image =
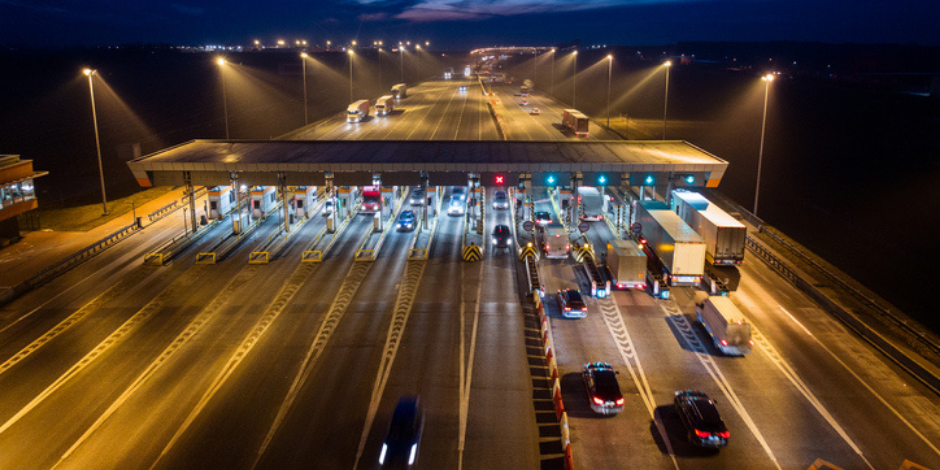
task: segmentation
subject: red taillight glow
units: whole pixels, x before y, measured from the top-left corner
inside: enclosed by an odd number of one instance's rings
[[[622,398],[618,398],[620,399],[617,399],[615,403],[616,403],[617,406],[622,406],[624,403],[624,399]]]
[[[753,340],[749,340],[749,344],[752,346],[756,345],[755,344]]]
[[[604,401],[601,398],[597,397],[593,397],[593,402],[598,405],[603,405]]]
[[[722,346],[727,346],[728,344],[729,343],[725,340],[721,340],[720,342]]]
[[[568,306],[564,307],[565,312],[566,311],[570,311],[571,309],[571,307],[566,307]]]
[[[726,431],[722,432],[716,433],[719,437],[726,439],[730,438],[730,431]]]
[[[711,436],[711,433],[706,432],[695,429],[694,431],[697,437],[702,438],[707,438]]]

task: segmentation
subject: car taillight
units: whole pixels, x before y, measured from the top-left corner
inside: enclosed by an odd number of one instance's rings
[[[730,431],[727,431],[716,433],[719,437],[726,439],[730,438]]]
[[[570,252],[570,245],[566,245],[566,250],[569,250]]]
[[[622,406],[624,403],[624,399],[622,398],[620,398],[615,401],[615,402],[617,406]]]
[[[711,436],[711,433],[702,431],[695,429],[694,432],[698,438],[707,438]]]
[[[752,346],[756,345],[755,344],[753,340],[749,340],[749,344]]]
[[[728,346],[728,342],[725,340],[721,340],[720,342],[722,346]]]
[[[568,306],[564,307],[565,312],[566,311],[570,311],[571,309],[571,307],[566,307]]]
[[[603,405],[604,403],[604,402],[601,398],[597,397],[593,397],[593,402],[598,405]]]

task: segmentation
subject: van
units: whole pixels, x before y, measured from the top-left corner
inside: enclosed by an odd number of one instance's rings
[[[570,243],[567,231],[563,226],[555,224],[538,230],[538,234],[541,247],[546,257],[552,259],[567,259],[570,253]]]

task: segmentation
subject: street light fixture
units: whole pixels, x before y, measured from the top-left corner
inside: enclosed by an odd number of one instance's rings
[[[554,69],[555,55],[556,49],[552,47],[551,51],[552,55],[551,68],[551,93],[554,97]]]
[[[608,54],[607,58],[609,63],[608,72],[607,102],[607,127],[610,128],[610,93],[611,89],[612,67],[612,55]]]
[[[666,127],[667,119],[668,99],[669,77],[669,72],[672,64],[671,61],[667,61],[663,64],[666,70],[665,81],[664,110],[663,119],[663,131],[662,140],[666,140]]]
[[[574,60],[573,63],[573,91],[572,108],[576,108],[576,82],[577,66],[576,68],[578,51],[576,49],[573,53]]]
[[[226,84],[225,75],[224,71],[220,70],[221,80],[222,82],[223,100],[224,120],[226,140],[230,139],[229,128],[228,116],[227,107],[227,99]],[[217,60],[217,63],[220,67],[226,65],[226,60],[220,56]]]
[[[309,122],[308,117],[307,94],[307,90],[306,71],[305,73],[306,65],[306,59],[308,55],[305,51],[300,54],[302,65],[303,89],[304,111],[305,127]]]
[[[103,172],[102,158],[100,144],[100,140],[97,122],[96,108],[95,103],[94,94],[93,79],[97,72],[96,70],[86,68],[81,72],[88,77],[90,94],[94,129],[97,155],[102,194],[103,208],[103,216],[107,216],[109,213],[107,206],[105,187]]]
[[[768,73],[761,78],[765,83],[765,98],[764,102],[760,144],[756,186],[754,206],[754,215],[757,216],[758,212],[758,206],[760,182],[762,163],[762,157],[764,145],[765,129],[770,85],[774,78],[773,74]]]

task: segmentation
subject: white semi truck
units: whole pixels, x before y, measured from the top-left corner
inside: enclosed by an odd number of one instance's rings
[[[390,114],[394,109],[394,97],[390,95],[386,95],[379,98],[376,103],[375,107],[377,116],[386,116]]]
[[[671,202],[671,208],[694,230],[702,237],[706,244],[706,258],[709,263],[718,266],[730,266],[742,264],[745,251],[746,227],[736,219],[711,202],[699,193],[685,190],[674,190]]]
[[[349,105],[347,109],[347,122],[360,122],[368,116],[370,104],[368,100],[359,100]]]
[[[606,259],[606,273],[612,288],[621,289],[636,288],[645,289],[646,285],[647,257],[641,248],[633,240],[613,240],[607,244]]]
[[[407,87],[405,83],[400,83],[395,85],[391,88],[392,94],[396,99],[401,99],[407,97]]]
[[[751,338],[751,327],[741,312],[728,297],[718,296],[712,296],[705,299],[703,303],[696,305],[696,315],[698,320],[712,337],[715,345],[722,353],[730,355],[743,355],[750,352],[753,342]]]
[[[698,286],[701,282],[704,271],[706,248],[703,239],[663,202],[649,200],[637,202],[633,221],[640,224],[640,235],[662,266],[670,286]]]

